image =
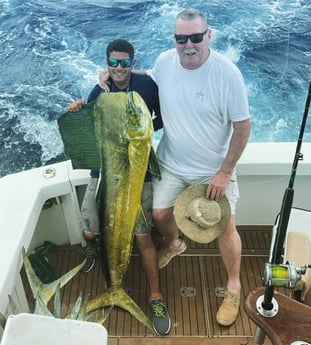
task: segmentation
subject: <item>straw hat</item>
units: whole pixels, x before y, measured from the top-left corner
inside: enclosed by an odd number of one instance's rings
[[[231,213],[230,205],[226,196],[222,197],[218,202],[204,198],[207,186],[206,184],[200,184],[189,187],[180,194],[176,200],[174,207],[174,214],[177,225],[182,232],[193,241],[201,243],[209,243],[219,236],[226,228],[230,219]]]

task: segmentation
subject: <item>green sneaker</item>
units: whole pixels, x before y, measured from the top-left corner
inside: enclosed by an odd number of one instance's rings
[[[165,335],[169,333],[171,325],[171,321],[166,306],[160,298],[159,299],[151,300],[149,303],[151,308],[152,314],[152,320],[153,328],[154,332],[158,335]]]
[[[86,246],[82,248],[82,261],[85,260],[86,260],[84,265],[81,270],[82,272],[86,273],[90,271],[91,271],[95,264],[96,258],[98,254],[98,244],[96,243],[91,243],[87,242]]]

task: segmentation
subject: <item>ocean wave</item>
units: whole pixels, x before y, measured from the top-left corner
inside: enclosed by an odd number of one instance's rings
[[[155,0],[139,2],[131,0],[110,1],[102,0],[61,1],[57,0],[0,0],[0,75],[1,79],[0,92],[0,175],[48,163],[52,160],[64,159],[62,145],[55,121],[65,110],[67,105],[74,99],[86,97],[97,80],[98,71],[105,67],[105,50],[108,43],[115,38],[122,37],[132,42],[136,50],[137,68],[151,68],[161,51],[174,47],[173,33],[175,16],[183,9],[194,5],[191,0]],[[194,6],[206,13],[212,33],[211,47],[229,57],[242,71],[249,93],[252,127],[251,142],[277,141],[296,141],[298,134],[308,86],[310,79],[310,53],[309,49],[311,4],[305,0],[260,0],[255,2],[226,0],[198,0]],[[311,141],[311,124],[307,123],[304,140]]]

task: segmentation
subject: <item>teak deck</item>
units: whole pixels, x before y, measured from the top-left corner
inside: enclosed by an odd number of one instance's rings
[[[261,277],[265,263],[268,259],[271,235],[271,227],[239,227],[243,248],[241,270],[241,278],[242,286],[240,311],[236,322],[229,327],[221,327],[216,323],[215,316],[222,299],[223,288],[226,284],[226,273],[218,250],[217,241],[204,245],[196,243],[186,239],[188,250],[182,255],[173,259],[168,266],[160,271],[161,292],[168,307],[172,323],[171,331],[166,337],[155,336],[127,312],[114,307],[104,325],[109,333],[109,345],[234,345],[255,344],[253,337],[256,329],[255,324],[249,319],[244,310],[244,301],[250,291],[262,285]],[[105,281],[99,260],[97,260],[95,267],[90,273],[80,273],[61,290],[62,296],[62,311],[65,316],[69,313],[80,292],[94,296],[104,291],[105,287]],[[148,304],[148,290],[144,273],[137,252],[134,248],[125,281],[125,286],[128,292],[145,313],[150,317],[150,312]],[[49,257],[51,263],[58,275],[63,274],[80,262],[80,246],[62,246],[55,250]],[[270,341],[266,338],[265,345],[271,345]]]

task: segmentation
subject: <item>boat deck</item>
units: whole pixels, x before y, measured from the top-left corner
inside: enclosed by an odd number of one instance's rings
[[[250,290],[262,286],[261,277],[264,265],[268,259],[271,235],[271,227],[256,227],[252,228],[243,226],[238,229],[241,236],[243,249],[242,255],[241,272],[242,290],[240,311],[236,322],[228,327],[219,326],[215,319],[216,312],[222,300],[223,289],[226,284],[226,273],[219,252],[216,241],[204,245],[195,243],[186,238],[188,249],[184,254],[171,261],[168,266],[160,271],[160,281],[162,295],[167,304],[172,322],[171,332],[166,337],[156,337],[127,312],[114,307],[104,325],[109,333],[109,345],[206,345],[251,345],[255,344],[253,337],[256,327],[245,313],[243,303]],[[86,274],[81,272],[61,290],[62,296],[62,315],[68,315],[81,290],[86,295],[94,296],[102,292],[105,288],[105,280],[98,260],[93,270]],[[150,316],[148,301],[148,289],[139,256],[134,248],[125,282],[125,286],[128,292],[145,313]],[[61,275],[79,263],[80,255],[80,246],[60,246],[49,255],[49,259],[57,274]],[[265,345],[271,345],[270,341],[266,338]],[[28,295],[31,296],[31,292],[27,286]]]

